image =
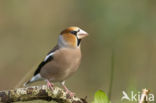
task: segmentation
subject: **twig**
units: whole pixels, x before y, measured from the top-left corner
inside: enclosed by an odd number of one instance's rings
[[[139,102],[140,103],[149,103],[148,100],[148,95],[150,91],[146,89],[143,89],[142,92],[141,98]]]
[[[112,92],[113,85],[114,77],[114,57],[115,53],[114,55],[114,49],[112,48],[111,62],[111,66],[110,77],[109,89],[108,94],[109,99],[111,100]]]
[[[8,103],[20,101],[29,101],[43,99],[41,100],[51,101],[55,101],[59,103],[86,103],[88,102],[84,99],[81,99],[77,97],[70,98],[68,94],[61,89],[57,87],[56,88],[55,86],[53,91],[47,88],[48,87],[44,85],[42,86],[34,86],[23,88],[19,88],[12,90],[0,91],[0,102]]]

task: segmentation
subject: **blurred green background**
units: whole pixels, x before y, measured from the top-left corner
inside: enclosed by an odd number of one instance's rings
[[[140,91],[144,88],[149,88],[151,92],[156,94],[156,54],[156,0],[76,0],[37,0],[1,0],[0,3],[0,90],[9,89],[14,88],[23,77],[28,72],[39,64],[41,60],[43,60],[46,54],[57,42],[57,37],[61,31],[69,26],[78,26],[89,33],[89,37],[82,41],[81,45],[83,57],[81,65],[77,73],[66,81],[67,86],[79,96],[83,97],[87,96],[89,101],[93,101],[93,96],[96,90],[101,89],[105,91],[108,94],[110,80],[110,76],[112,65],[112,61],[114,62],[114,71],[113,78],[112,97],[111,99],[112,103],[120,103],[123,89],[129,93],[131,90],[136,91]],[[112,49],[114,54],[113,55],[114,61],[112,59]]]

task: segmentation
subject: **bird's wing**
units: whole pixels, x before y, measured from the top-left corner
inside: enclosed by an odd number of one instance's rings
[[[38,74],[39,73],[40,73],[41,68],[50,61],[53,60],[53,56],[55,52],[55,51],[59,49],[58,46],[55,46],[48,54],[45,58],[44,61],[41,62],[38,67],[34,73],[34,76]]]

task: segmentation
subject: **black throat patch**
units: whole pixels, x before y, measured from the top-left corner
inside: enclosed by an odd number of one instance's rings
[[[79,46],[81,41],[82,40],[77,38],[77,46]]]

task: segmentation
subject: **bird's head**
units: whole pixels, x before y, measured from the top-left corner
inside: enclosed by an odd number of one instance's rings
[[[59,37],[59,38],[58,42],[59,46],[64,47],[79,47],[81,40],[87,36],[88,36],[88,33],[78,27],[70,27],[62,31]]]

